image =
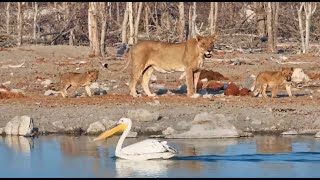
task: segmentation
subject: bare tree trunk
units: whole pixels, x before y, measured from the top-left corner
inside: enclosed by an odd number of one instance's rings
[[[193,7],[192,22],[192,27],[191,36],[192,38],[196,36],[197,35],[196,28],[196,2],[193,2]]]
[[[192,37],[192,25],[193,27],[192,22],[192,6],[189,7],[189,11],[188,14],[189,12],[188,23],[188,32],[187,39],[191,39],[189,38]]]
[[[128,16],[128,3],[127,1],[124,15],[124,17],[122,25],[122,43],[126,43],[128,42],[127,39],[127,32]]]
[[[6,9],[6,21],[7,35],[10,35],[10,2],[7,2]]]
[[[147,37],[149,37],[149,15],[148,17],[149,14],[148,10],[149,12],[149,7],[146,2],[145,9],[145,29]]]
[[[132,45],[134,42],[134,31],[133,16],[133,3],[131,2],[126,2],[128,3],[128,7],[129,23],[129,37],[128,44]]]
[[[264,6],[264,2],[254,2],[255,12],[256,16],[255,17],[256,23],[256,27],[258,35],[258,36],[262,37],[266,36],[266,12]]]
[[[179,25],[178,30],[179,38],[179,42],[182,42],[184,39],[184,34],[185,24],[184,9],[184,2],[179,2],[178,9],[179,7]]]
[[[34,18],[33,31],[34,29],[33,39],[36,40],[37,38],[37,22],[38,8],[38,3],[37,2],[33,2],[34,4]]]
[[[273,18],[272,9],[272,2],[268,2],[267,13],[267,19],[268,35],[268,52],[273,52],[274,50],[273,43],[274,45],[273,40],[274,40],[273,35],[273,20],[272,16]]]
[[[213,19],[214,13],[214,2],[210,2],[210,8],[208,20],[209,28],[210,30],[210,34],[213,34],[213,27],[214,17]]]
[[[17,26],[18,32],[18,40],[17,45],[20,46],[22,45],[22,31],[23,27],[22,27],[23,25],[22,20],[23,16],[22,3],[23,2],[18,2],[18,11],[17,18],[17,22],[18,28]]]
[[[300,7],[301,8],[297,9],[298,15],[299,24],[299,28],[301,39],[301,44],[302,50],[301,48],[302,53],[305,53],[306,48],[305,47],[304,32],[304,31],[302,23],[302,11],[304,7],[304,3],[303,1],[300,5]]]
[[[103,57],[105,54],[105,47],[106,49],[105,45],[106,33],[107,19],[106,2],[100,2],[101,6],[100,15],[102,20],[101,23],[101,33],[100,46],[101,44],[100,50]]]
[[[98,2],[89,2],[88,18],[89,32],[90,47],[91,51],[90,53],[91,55],[100,56],[101,54],[100,47],[100,43],[98,33],[98,23],[97,18],[98,14],[97,9]]]
[[[142,8],[143,3],[141,2],[139,2],[138,12],[137,13],[137,17],[135,19],[134,35],[134,43],[137,43],[138,41],[138,37],[139,25],[140,19]]]
[[[215,2],[214,15],[214,27],[213,25],[214,29],[213,27],[213,33],[215,33],[217,28],[218,13],[218,2]]]
[[[116,10],[117,8],[116,15],[116,20],[119,25],[120,23],[120,13],[119,2],[116,2]]]
[[[273,2],[273,28],[272,27],[273,31],[273,47],[275,51],[277,46],[278,30],[278,22],[279,6],[279,2]]]
[[[305,46],[305,53],[308,53],[309,51],[309,44],[310,30],[311,18],[315,11],[317,6],[317,4],[313,2],[306,2],[304,7],[305,9],[306,21],[306,25],[305,32],[306,30]]]
[[[70,12],[69,7],[69,3],[71,2],[63,2],[63,8],[65,12],[64,20],[67,21],[69,20]]]

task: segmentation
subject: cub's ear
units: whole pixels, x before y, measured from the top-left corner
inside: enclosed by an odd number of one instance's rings
[[[197,35],[196,38],[197,41],[200,41],[203,37],[201,35]]]

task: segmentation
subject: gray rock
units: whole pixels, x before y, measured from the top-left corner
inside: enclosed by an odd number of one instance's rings
[[[46,91],[45,91],[44,95],[47,96],[58,94],[58,92],[53,90],[48,90]]]
[[[258,125],[262,124],[261,120],[253,120],[251,123],[251,124]]]
[[[174,134],[175,130],[173,128],[169,127],[165,130],[161,132],[163,133],[161,134],[165,135],[169,135]]]
[[[252,74],[253,75],[248,76],[241,84],[242,88],[246,88],[252,91],[253,91],[254,85],[256,78],[256,76]]]
[[[315,136],[316,138],[320,138],[320,131],[316,133]]]
[[[4,129],[2,128],[0,128],[0,134],[1,136],[4,132]]]
[[[90,86],[91,89],[99,89],[100,87],[98,82],[93,82]]]
[[[109,129],[117,123],[117,121],[109,119],[110,118],[106,117],[101,120],[101,121],[104,126],[105,126],[106,130]]]
[[[129,110],[127,114],[129,116],[127,117],[133,120],[131,121],[143,122],[147,122],[154,121],[158,120],[159,116],[159,112],[156,112],[152,113],[145,109],[139,109],[135,110]]]
[[[65,129],[65,127],[62,121],[56,121],[52,122],[52,125],[57,128],[61,129]]]
[[[229,122],[229,118],[227,118],[222,114],[216,114],[213,112],[209,112],[211,113],[203,112],[205,113],[198,114],[191,123],[191,127],[189,131],[184,132],[180,134],[174,134],[166,136],[166,138],[213,138],[232,137],[239,137],[239,134],[234,126]]]
[[[43,81],[42,80],[41,85],[45,86],[43,87],[49,87],[47,86],[53,83],[53,81],[52,80],[48,79],[47,79]]]
[[[294,68],[294,70],[292,76],[292,82],[300,83],[301,82],[306,82],[310,81],[310,79],[304,72],[301,68]]]
[[[138,134],[137,132],[129,132],[129,135],[128,133],[127,138],[136,138]]]
[[[31,134],[34,127],[33,126],[33,120],[28,116],[16,116],[10,121],[9,121],[4,129],[4,132],[8,135],[20,135],[24,136],[29,135]]]
[[[299,134],[298,131],[294,130],[288,130],[290,131],[282,132],[281,135],[298,135]]]
[[[104,123],[102,123],[98,121],[99,122],[95,122],[89,125],[89,127],[86,132],[89,134],[93,134],[100,133],[106,130],[105,126],[102,124]]]

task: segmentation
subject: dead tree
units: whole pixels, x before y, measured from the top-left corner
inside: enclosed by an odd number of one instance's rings
[[[138,41],[139,25],[140,19],[142,8],[143,3],[141,2],[139,2],[139,5],[137,15],[135,19],[134,34],[134,43],[137,43]]]
[[[22,45],[22,37],[23,21],[23,17],[22,2],[16,2],[18,3],[18,7],[17,22],[18,37],[17,40],[18,40],[17,45],[20,46]]]
[[[128,44],[132,45],[134,42],[134,31],[133,16],[133,12],[132,8],[133,8],[132,4],[133,6],[132,2],[127,2],[128,6],[128,10],[129,22],[129,37]]]
[[[218,2],[210,2],[210,9],[208,21],[209,24],[210,34],[214,34],[216,31],[216,26],[218,15]]]
[[[145,32],[146,34],[148,38],[149,36],[149,7],[147,3],[145,1],[145,10],[144,8],[145,16]]]
[[[10,35],[10,2],[7,2],[6,7],[6,29],[7,27],[6,31],[7,29],[7,35]]]
[[[303,2],[301,3],[300,4],[300,8],[297,9],[298,13],[299,25],[300,34],[301,38],[302,54],[310,52],[309,51],[309,44],[310,32],[310,28],[311,18],[315,11],[317,6],[317,4],[312,2]],[[302,13],[303,9],[305,13],[305,29],[303,29],[302,20]],[[305,35],[304,33],[305,31]]]
[[[88,17],[88,28],[89,32],[90,50],[90,55],[99,56],[101,56],[100,45],[98,30],[98,19],[97,21],[98,13],[97,9],[98,3],[99,2],[89,2]]]
[[[99,9],[101,20],[101,32],[100,47],[101,45],[100,50],[103,57],[105,54],[105,50],[106,46],[105,42],[106,38],[106,34],[107,20],[107,19],[106,2],[100,2],[100,11]]]
[[[277,25],[278,17],[279,2],[268,2],[267,11],[267,20],[268,38],[268,52],[274,52],[276,51],[277,37],[277,30],[278,26]]]
[[[33,33],[34,31],[33,35],[33,39],[36,40],[37,38],[37,22],[38,8],[38,2],[33,2],[34,6],[34,20],[33,18],[34,22],[33,27]]]
[[[122,25],[122,31],[121,35],[122,39],[122,43],[125,43],[129,42],[127,40],[127,31],[128,17],[129,17],[128,14],[128,3],[126,3],[125,11]]]
[[[179,42],[182,42],[184,39],[184,35],[185,23],[185,19],[184,15],[185,17],[184,8],[184,2],[179,2],[178,9],[179,7],[179,25],[178,30],[179,38]]]
[[[255,15],[256,27],[257,33],[259,37],[265,37],[267,33],[266,28],[266,17],[265,2],[254,2]]]

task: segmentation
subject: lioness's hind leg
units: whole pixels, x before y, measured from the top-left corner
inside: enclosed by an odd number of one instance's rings
[[[132,97],[137,97],[136,87],[137,81],[138,83],[139,77],[140,77],[142,73],[142,69],[141,66],[135,67],[137,66],[133,66],[132,69],[132,74],[131,79],[129,85],[130,95],[134,96]]]
[[[261,86],[263,87],[261,88],[262,90],[262,96],[266,98],[267,97],[268,97],[266,92],[267,90],[268,85],[266,84]]]
[[[149,87],[149,82],[152,74],[154,70],[153,67],[150,67],[146,69],[144,73],[142,78],[142,82],[141,84],[144,90],[148,97],[149,96],[156,96],[156,94],[154,93],[152,94]]]

